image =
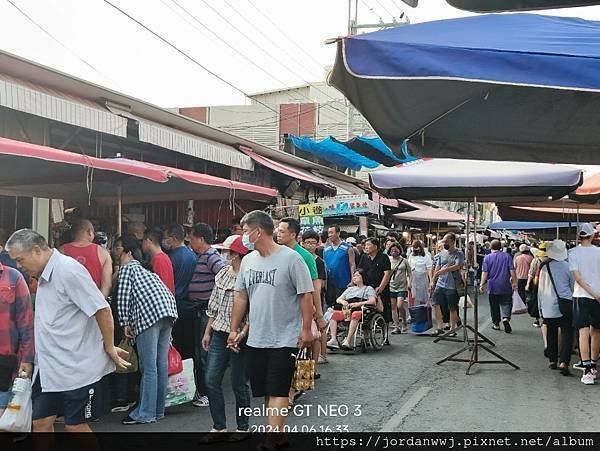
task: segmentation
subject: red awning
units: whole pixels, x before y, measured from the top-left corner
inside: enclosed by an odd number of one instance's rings
[[[295,168],[270,159],[254,152],[250,149],[239,145],[239,150],[252,158],[255,162],[260,164],[282,174],[294,179],[302,180],[309,183],[326,187],[329,189],[335,190],[331,183],[309,172],[299,168]]]
[[[123,188],[124,200],[131,202],[188,199],[223,199],[231,197],[231,191],[235,191],[237,197],[245,197],[249,199],[274,197],[278,192],[274,189],[238,182],[205,174],[144,162],[122,158],[102,159],[61,150],[0,137],[0,167],[2,171],[0,182],[0,194],[67,199],[84,198],[114,198],[118,185]],[[202,189],[193,186],[202,185]]]
[[[438,222],[442,223],[453,222],[465,222],[466,217],[457,213],[438,208],[428,207],[423,207],[414,211],[413,211],[394,214],[393,217],[400,220],[434,223]]]

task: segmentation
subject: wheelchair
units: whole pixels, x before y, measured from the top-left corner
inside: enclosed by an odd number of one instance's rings
[[[374,306],[361,306],[362,316],[353,338],[352,349],[345,352],[357,352],[355,351],[360,348],[362,352],[366,352],[369,347],[376,351],[382,350],[385,342],[388,337],[388,327],[383,314],[376,310]],[[329,348],[329,350],[344,352],[345,350],[340,346],[348,334],[350,323],[350,319],[338,322],[336,341],[341,348]],[[326,332],[329,334],[329,325]]]

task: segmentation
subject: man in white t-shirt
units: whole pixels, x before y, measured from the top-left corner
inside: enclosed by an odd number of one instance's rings
[[[569,267],[573,274],[575,281],[573,297],[573,323],[579,332],[579,348],[584,371],[581,382],[587,385],[593,385],[597,375],[596,364],[600,350],[600,249],[592,244],[596,233],[594,228],[589,222],[581,225],[579,230],[580,246],[569,251]]]

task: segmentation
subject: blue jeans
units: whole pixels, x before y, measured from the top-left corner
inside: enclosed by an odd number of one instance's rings
[[[490,314],[491,312],[492,321],[494,325],[499,325],[500,321],[506,318],[506,319],[510,320],[511,319],[513,303],[512,293],[508,294],[503,294],[499,295],[495,294],[489,294]]]
[[[208,317],[205,309],[200,309],[193,312],[193,329],[194,351],[194,373],[197,393],[201,395],[207,395],[207,389],[205,385],[206,378],[205,375],[206,369],[207,353],[202,346],[202,341],[208,322]]]
[[[213,330],[208,352],[206,371],[206,385],[209,401],[210,410],[213,421],[213,428],[219,430],[226,429],[225,405],[222,387],[222,380],[227,367],[231,362],[231,382],[236,401],[236,417],[238,430],[249,430],[249,416],[241,415],[239,410],[250,406],[250,394],[248,381],[243,362],[243,350],[238,354],[226,348],[229,333]]]
[[[139,402],[134,410],[128,415],[133,419],[140,422],[152,422],[164,417],[165,402],[167,393],[168,375],[168,351],[173,321],[172,318],[163,318],[155,324],[138,335],[136,339],[138,357],[141,376]]]

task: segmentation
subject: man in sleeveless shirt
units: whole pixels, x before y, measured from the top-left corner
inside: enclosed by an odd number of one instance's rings
[[[93,242],[95,234],[93,224],[88,219],[79,219],[72,226],[72,231],[73,241],[62,246],[61,251],[63,254],[75,259],[87,269],[96,285],[100,290],[105,298],[109,297],[112,283],[112,260],[108,251]]]

